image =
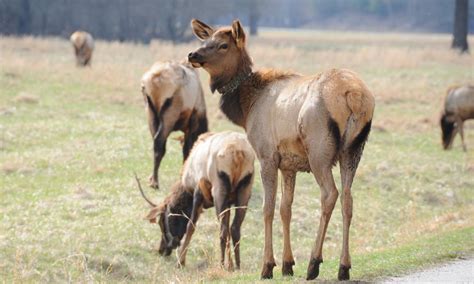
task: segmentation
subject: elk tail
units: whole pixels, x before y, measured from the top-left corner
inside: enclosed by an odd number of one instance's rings
[[[159,116],[157,111],[149,95],[146,95],[147,102],[148,106],[151,110],[155,119],[158,119]]]
[[[371,127],[374,106],[374,102],[372,97],[367,95],[360,91],[349,91],[345,93],[347,105],[351,112],[351,114],[348,120],[344,135],[344,143],[343,148],[349,147],[353,148],[357,148],[366,141],[370,131]]]

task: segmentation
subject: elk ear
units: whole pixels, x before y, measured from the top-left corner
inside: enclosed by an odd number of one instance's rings
[[[205,40],[212,36],[212,35],[214,32],[213,28],[212,28],[206,24],[196,19],[193,19],[191,22],[191,26],[194,34],[201,40]]]
[[[245,47],[245,43],[246,37],[244,30],[239,20],[234,20],[232,24],[232,35],[235,41],[238,48],[243,48]]]
[[[156,223],[156,218],[162,214],[164,214],[164,210],[163,206],[160,206],[152,208],[148,214],[144,219],[149,220],[150,223]]]

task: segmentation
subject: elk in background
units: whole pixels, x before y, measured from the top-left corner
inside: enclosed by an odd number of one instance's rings
[[[157,218],[162,232],[162,239],[160,245],[159,254],[170,255],[172,250],[178,247],[185,233],[185,237],[179,252],[179,265],[185,265],[185,259],[188,247],[199,217],[203,210],[215,206],[217,216],[220,221],[221,264],[224,265],[226,251],[228,260],[228,268],[232,270],[233,264],[230,255],[230,241],[232,237],[236,267],[240,269],[240,236],[241,226],[245,216],[253,182],[254,164],[254,153],[244,134],[233,132],[224,132],[215,134],[209,133],[201,135],[192,150],[183,167],[181,180],[174,185],[170,193],[158,207],[146,197],[137,179],[139,188],[143,196],[152,207],[146,218],[151,222],[156,222]],[[235,208],[235,216],[230,227],[230,209],[233,204]]]
[[[283,260],[282,271],[283,275],[293,275],[294,258],[291,249],[290,234],[291,209],[294,192],[296,173],[300,171],[312,172],[321,189],[321,217],[317,236],[311,255],[307,273],[307,279],[315,279],[319,273],[319,266],[323,262],[322,249],[328,223],[339,194],[332,173],[332,167],[339,161],[342,185],[343,244],[338,279],[343,280],[349,279],[349,270],[351,266],[349,251],[349,229],[352,216],[352,204],[351,187],[370,129],[375,104],[374,98],[362,80],[353,71],[333,69],[313,76],[304,76],[297,74],[272,70],[253,71],[251,59],[246,50],[247,37],[239,21],[234,21],[231,27],[213,28],[197,20],[193,20],[191,24],[195,35],[203,42],[203,46],[188,55],[188,59],[194,67],[202,67],[210,74],[211,80],[210,84],[211,90],[221,93],[220,106],[225,115],[234,123],[243,127],[246,131],[249,141],[256,153],[261,165],[261,176],[264,189],[264,207],[265,239],[263,268],[261,278],[272,278],[275,264],[272,241],[272,230],[279,169],[283,177],[283,194],[280,207],[280,212],[283,225]]]
[[[183,155],[185,161],[193,145],[200,134],[208,131],[208,123],[206,115],[206,109],[204,97],[198,73],[189,65],[185,63],[171,62],[156,62],[142,77],[141,84],[147,112],[149,128],[153,139],[154,164],[153,171],[149,179],[150,186],[154,188],[159,188],[158,171],[163,157],[166,151],[166,142],[168,137],[172,131],[180,130],[184,132]]]
[[[76,58],[76,62],[77,66],[84,66],[91,65],[92,54],[94,47],[94,40],[92,36],[88,33],[84,31],[76,31],[70,36],[70,40],[74,48]]]
[[[463,151],[467,151],[464,139],[464,132],[463,125],[465,120],[474,119],[474,86],[470,85],[460,86],[448,88],[444,103],[444,108],[441,117],[440,122],[442,133],[442,141],[444,150],[451,148],[455,136],[459,131],[461,138]]]

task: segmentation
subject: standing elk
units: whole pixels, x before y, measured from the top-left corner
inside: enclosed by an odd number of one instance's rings
[[[94,41],[92,35],[84,31],[76,31],[70,36],[70,40],[74,48],[76,58],[76,62],[77,66],[86,66],[91,64],[91,60],[92,54],[94,47]]]
[[[351,187],[370,129],[375,104],[374,98],[362,80],[353,71],[333,69],[314,76],[302,76],[294,73],[271,70],[252,71],[252,62],[246,50],[246,36],[243,28],[238,20],[234,21],[231,27],[213,28],[195,19],[191,23],[194,34],[203,42],[203,46],[188,55],[189,62],[196,68],[203,67],[210,75],[210,87],[212,92],[216,90],[221,94],[220,108],[231,121],[245,129],[250,143],[255,151],[261,165],[261,176],[264,189],[264,216],[265,238],[263,268],[261,274],[261,278],[272,278],[275,264],[272,241],[272,230],[279,168],[283,177],[283,193],[280,210],[283,227],[283,260],[282,271],[283,275],[293,275],[294,258],[291,250],[290,235],[291,206],[293,201],[296,173],[300,171],[312,172],[321,189],[321,206],[322,212],[317,237],[312,251],[307,273],[307,279],[315,279],[319,273],[319,266],[323,262],[322,249],[328,223],[339,194],[332,173],[332,167],[339,161],[341,174],[342,187],[343,243],[338,279],[342,280],[349,279],[349,270],[351,266],[349,251],[349,229],[352,216],[352,204]]]
[[[156,62],[142,77],[141,84],[147,112],[149,128],[153,139],[154,164],[153,171],[149,179],[150,186],[154,188],[159,188],[158,171],[163,157],[166,151],[166,142],[168,137],[172,131],[180,130],[184,133],[183,150],[183,160],[186,160],[193,145],[199,135],[208,131],[208,123],[206,115],[206,108],[202,88],[198,73],[189,65],[184,63],[170,62]]]
[[[459,131],[461,138],[463,151],[467,151],[464,139],[464,132],[463,125],[465,120],[474,119],[474,86],[470,85],[465,85],[467,86],[453,87],[448,89],[444,104],[444,108],[441,116],[440,123],[442,134],[442,141],[444,150],[451,148],[455,136]]]
[[[146,218],[151,222],[156,222],[157,217],[162,233],[162,239],[160,245],[159,254],[170,255],[172,250],[178,247],[182,238],[186,235],[179,253],[179,265],[185,265],[186,253],[198,219],[203,210],[215,206],[217,216],[220,221],[220,227],[221,265],[224,265],[225,252],[228,251],[228,268],[232,270],[233,266],[230,254],[230,238],[232,238],[236,266],[240,269],[240,234],[241,226],[245,216],[253,182],[254,162],[254,152],[245,135],[233,132],[224,132],[215,134],[209,133],[200,136],[184,165],[181,180],[174,185],[171,193],[158,207],[146,197],[137,179],[139,188],[146,201],[153,207]],[[235,215],[231,227],[229,227],[230,217],[230,208],[233,204],[236,208]]]

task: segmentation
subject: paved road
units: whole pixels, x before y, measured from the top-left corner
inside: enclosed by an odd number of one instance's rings
[[[396,283],[403,282],[408,283],[432,282],[455,283],[474,283],[474,259],[467,259],[463,260],[458,260],[433,268],[425,270],[408,275],[400,277],[391,278],[383,283]]]

